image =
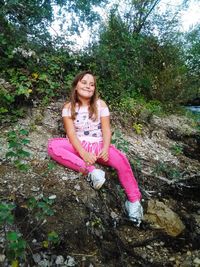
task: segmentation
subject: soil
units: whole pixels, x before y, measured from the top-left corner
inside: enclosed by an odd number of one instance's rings
[[[164,266],[186,266],[200,266],[200,162],[196,152],[199,152],[199,133],[192,126],[188,119],[175,116],[164,118],[155,117],[144,127],[141,135],[136,134],[132,129],[130,122],[124,127],[120,121],[115,119],[114,113],[112,122],[113,128],[121,131],[123,139],[129,141],[129,150],[127,154],[132,166],[143,196],[142,203],[146,215],[148,203],[152,199],[163,203],[176,213],[186,228],[178,236],[171,236],[162,228],[156,227],[145,218],[140,227],[136,227],[127,219],[124,208],[125,195],[119,183],[116,172],[111,169],[100,166],[106,173],[107,180],[102,189],[96,191],[90,187],[82,174],[76,173],[56,164],[50,169],[52,162],[46,152],[47,139],[64,135],[59,116],[62,102],[52,103],[45,111],[35,106],[30,115],[20,121],[21,127],[31,129],[28,137],[31,141],[27,148],[32,153],[27,162],[30,166],[29,170],[25,172],[20,171],[4,156],[8,149],[5,141],[7,132],[15,126],[7,126],[3,128],[0,172],[0,202],[13,202],[17,205],[13,213],[15,217],[14,229],[18,229],[29,244],[26,251],[26,260],[21,262],[21,266],[66,266],[97,267]],[[56,198],[52,207],[55,212],[53,216],[46,216],[43,224],[38,224],[34,214],[29,212],[26,201],[31,197],[38,199],[52,196]],[[3,231],[0,231],[0,266],[9,266],[7,259],[1,261],[1,256],[5,254],[5,241]],[[47,234],[54,230],[59,236],[59,242],[45,247],[43,241],[47,239]],[[184,149],[173,155],[171,147],[175,145],[181,145]],[[185,152],[190,145],[195,152]]]

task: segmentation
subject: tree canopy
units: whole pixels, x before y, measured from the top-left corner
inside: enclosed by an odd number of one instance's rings
[[[199,24],[186,33],[180,32],[179,12],[183,5],[177,10],[167,9],[161,15],[157,8],[161,0],[147,0],[143,1],[133,0],[125,0],[122,5],[121,1],[93,0],[88,1],[82,0],[75,1],[57,0],[48,1],[0,0],[0,100],[1,106],[0,115],[3,119],[5,114],[11,114],[22,101],[32,101],[36,98],[45,104],[53,98],[68,94],[72,77],[79,71],[85,69],[91,69],[99,78],[99,91],[108,102],[127,103],[127,99],[143,98],[147,101],[159,101],[163,103],[181,104],[191,98],[199,95],[200,52],[199,47]],[[78,50],[69,45],[73,34],[82,31],[87,25],[91,31],[99,26],[99,31],[94,31],[95,37],[88,46]],[[49,28],[57,16],[61,17],[60,34],[53,36],[49,33]],[[63,28],[63,23],[68,23],[68,28]],[[182,1],[185,6],[190,1]],[[102,15],[103,9],[107,16]]]

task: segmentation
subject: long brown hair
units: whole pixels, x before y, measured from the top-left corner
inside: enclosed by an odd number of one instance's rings
[[[94,93],[91,98],[90,101],[90,105],[88,109],[89,113],[89,118],[92,118],[92,120],[96,120],[98,116],[97,105],[97,103],[98,95],[96,87],[96,78],[91,71],[82,71],[82,72],[76,75],[72,83],[71,96],[70,95],[71,111],[71,117],[74,121],[76,117],[76,112],[75,108],[77,103],[79,106],[79,108],[82,104],[78,96],[77,92],[76,87],[79,81],[81,81],[86,74],[89,74],[93,76],[94,78],[94,82],[95,88]]]

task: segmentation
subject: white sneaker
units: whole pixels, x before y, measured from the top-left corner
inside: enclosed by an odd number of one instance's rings
[[[94,169],[93,171],[88,174],[87,179],[87,180],[93,188],[97,190],[101,188],[104,183],[106,179],[105,178],[105,172],[99,169]]]
[[[125,208],[129,218],[135,225],[139,227],[143,218],[143,209],[139,201],[133,202],[131,202],[127,200],[125,203]]]

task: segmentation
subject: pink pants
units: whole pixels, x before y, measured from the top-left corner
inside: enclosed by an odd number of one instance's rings
[[[140,200],[141,196],[136,179],[135,178],[131,169],[129,162],[124,154],[112,145],[110,145],[109,150],[109,160],[106,162],[101,159],[97,159],[97,163],[108,166],[112,167],[116,170],[118,174],[119,180],[126,193],[127,197],[130,202],[135,202],[136,200]],[[48,145],[48,153],[52,159],[56,161],[60,164],[79,172],[86,173],[93,171],[95,168],[95,166],[86,166],[86,164],[71,144],[66,138],[54,138],[49,140]],[[82,146],[89,152],[95,153],[97,155],[102,148],[103,144],[102,142],[96,143],[90,143],[83,141]]]

